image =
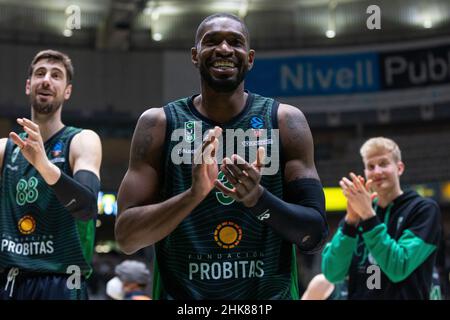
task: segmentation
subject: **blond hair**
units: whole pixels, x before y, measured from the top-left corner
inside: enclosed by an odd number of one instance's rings
[[[382,137],[375,137],[371,138],[364,143],[360,149],[360,153],[363,159],[364,160],[374,155],[386,153],[390,152],[394,161],[396,162],[401,161],[401,152],[398,145],[392,140],[388,138]]]

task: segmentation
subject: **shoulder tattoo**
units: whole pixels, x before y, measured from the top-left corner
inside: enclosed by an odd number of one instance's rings
[[[133,146],[131,152],[131,158],[133,162],[137,161],[138,162],[143,161],[147,158],[148,152],[151,148],[154,141],[152,130],[157,124],[157,120],[155,117],[147,118],[143,118],[139,122],[135,132],[134,137]]]
[[[285,116],[286,118],[286,125],[289,130],[289,131],[293,131],[295,132],[290,132],[289,136],[292,141],[296,141],[300,140],[305,132],[309,130],[309,127],[305,117],[301,113],[295,112],[287,112]]]

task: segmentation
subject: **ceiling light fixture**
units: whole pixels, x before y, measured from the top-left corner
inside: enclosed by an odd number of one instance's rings
[[[248,12],[248,0],[242,0],[242,2],[238,12],[238,16],[242,19],[243,19],[247,16]]]
[[[328,4],[328,28],[325,34],[327,38],[334,38],[336,35],[336,12],[337,1],[335,0],[330,0]]]
[[[152,34],[152,38],[153,40],[158,42],[162,40],[163,37],[161,33],[156,32]]]
[[[336,34],[336,32],[334,30],[330,29],[325,32],[327,33],[325,33],[327,38],[334,38]]]
[[[423,27],[427,29],[433,28],[432,27],[432,23],[431,19],[428,18],[424,20],[423,23]]]
[[[71,37],[73,34],[72,30],[68,29],[64,29],[66,30],[63,30],[63,35],[66,37]]]

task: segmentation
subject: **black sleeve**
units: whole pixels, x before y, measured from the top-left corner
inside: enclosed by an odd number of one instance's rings
[[[324,244],[328,235],[328,227],[325,214],[325,199],[321,183],[315,179],[305,179],[293,180],[286,185],[285,196],[286,202],[278,198],[265,189],[257,204],[250,209],[260,220],[265,222],[287,240],[297,245],[301,252],[306,253],[314,253],[320,250]]]
[[[95,218],[98,211],[97,200],[97,196],[100,189],[100,181],[96,175],[92,172],[87,170],[78,170],[72,179],[68,175],[61,171],[61,176],[55,184],[51,186],[53,189],[58,199],[74,217],[74,218],[86,221]]]

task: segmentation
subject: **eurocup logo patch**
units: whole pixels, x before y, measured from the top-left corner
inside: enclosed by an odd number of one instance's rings
[[[231,249],[237,246],[240,242],[242,238],[242,228],[234,222],[229,221],[225,221],[217,226],[214,233],[214,239],[219,246],[225,249]]]
[[[63,149],[64,144],[60,141],[58,141],[54,146],[52,150],[51,149],[51,154],[53,158],[55,158],[61,156]]]
[[[262,129],[264,126],[264,120],[259,116],[252,116],[250,120],[250,124],[253,129]]]

